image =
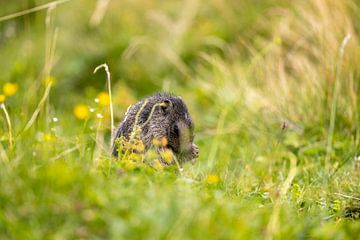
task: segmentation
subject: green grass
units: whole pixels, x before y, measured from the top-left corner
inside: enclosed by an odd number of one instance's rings
[[[354,0],[287,1],[283,0],[245,1],[132,1],[102,1],[104,8],[95,1],[73,0],[54,7],[0,22],[0,88],[4,94],[6,83],[15,83],[19,88],[13,96],[7,96],[0,112],[0,239],[288,239],[359,239],[360,233],[360,160],[360,54],[359,41],[360,33],[359,2]],[[160,171],[147,166],[124,171],[122,163],[110,157],[110,114],[108,105],[94,102],[99,93],[107,91],[106,75],[102,70],[93,75],[94,69],[106,61],[111,73],[115,123],[120,123],[128,106],[143,97],[158,91],[167,91],[183,96],[196,125],[195,143],[200,147],[200,157],[195,164],[185,164],[181,173],[173,166]],[[49,2],[40,0],[20,0],[16,3],[1,4],[0,17]],[[87,119],[81,120],[74,115],[74,107],[80,104],[88,105],[94,112],[86,111]]]

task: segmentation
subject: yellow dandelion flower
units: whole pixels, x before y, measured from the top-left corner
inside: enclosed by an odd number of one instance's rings
[[[87,105],[83,104],[78,104],[74,107],[73,112],[76,118],[81,119],[79,120],[84,120],[88,118],[89,116],[89,110]]]
[[[211,184],[215,184],[219,183],[220,180],[219,176],[212,174],[213,175],[208,175],[206,178],[206,183]]]
[[[152,144],[156,146],[166,146],[168,142],[168,141],[166,137],[164,137],[160,139],[153,139]]]
[[[100,92],[97,96],[98,101],[99,105],[104,106],[109,106],[110,104],[110,97],[108,93],[106,92]]]
[[[174,155],[173,157],[173,152],[169,149],[165,149],[161,154],[162,158],[165,162],[169,164],[172,163],[173,159]]]
[[[18,89],[18,85],[15,83],[11,83],[7,82],[9,83],[5,83],[3,87],[3,91],[6,96],[10,96],[14,95],[17,91]]]
[[[153,145],[156,146],[160,146],[161,145],[161,141],[158,139],[153,139],[152,142]]]
[[[168,141],[166,137],[162,137],[164,138],[161,138],[161,146],[165,147],[168,143]]]
[[[164,168],[164,167],[161,163],[159,159],[155,159],[153,162],[152,167],[158,171],[162,171]]]
[[[1,103],[5,102],[6,98],[6,96],[4,94],[0,94],[0,103]]]
[[[45,141],[51,142],[50,141],[54,140],[53,136],[50,134],[48,133],[44,135],[44,137]]]

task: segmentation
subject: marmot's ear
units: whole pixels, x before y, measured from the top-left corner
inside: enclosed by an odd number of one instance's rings
[[[164,100],[161,105],[161,108],[164,113],[167,113],[172,109],[173,105],[171,101],[169,100]]]

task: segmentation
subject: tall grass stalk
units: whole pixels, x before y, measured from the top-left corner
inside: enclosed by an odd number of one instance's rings
[[[4,103],[3,102],[0,106],[3,111],[5,115],[6,120],[8,127],[9,143],[10,149],[13,149],[13,144],[14,146],[13,139],[12,130],[12,126],[9,114],[8,113],[8,112]]]
[[[111,76],[108,65],[105,63],[96,67],[93,73],[95,74],[100,68],[104,68],[105,71],[107,76],[108,93],[109,95],[110,101],[109,105],[111,122],[111,128],[110,126],[111,132],[110,145],[110,147],[112,143],[114,136],[113,138],[115,128],[114,125],[114,121],[113,106],[112,99],[111,82]]]
[[[340,92],[340,77],[342,62],[346,45],[347,45],[352,35],[348,34],[344,37],[344,38],[339,49],[339,59],[337,63],[336,70],[336,74],[333,93],[331,108],[330,119],[328,131],[327,145],[326,150],[325,165],[327,169],[329,167],[332,148],[332,144],[334,131],[336,116],[337,105],[339,90]]]
[[[214,138],[211,145],[211,150],[208,156],[207,162],[207,166],[210,168],[213,167],[217,153],[218,153],[220,141],[219,136],[215,137]],[[227,107],[223,109],[221,113],[217,124],[216,131],[218,133],[222,131],[223,130],[227,114],[228,114],[229,110],[229,108]]]
[[[138,111],[135,117],[135,120],[132,131],[134,132],[138,127],[138,123],[139,117],[141,113],[145,107],[148,102],[148,99],[146,99],[143,103],[142,105]]]
[[[21,11],[0,17],[0,22],[1,22],[15,18],[27,15],[31,13],[37,12],[42,10],[54,7],[57,5],[65,3],[70,1],[72,0],[56,0],[58,1],[53,1],[42,5],[36,6],[36,7]]]
[[[49,162],[55,161],[62,158],[75,151],[79,149],[80,147],[80,145],[77,145],[71,148],[67,149],[64,151],[49,159]]]
[[[273,208],[272,215],[271,213],[270,219],[266,228],[265,235],[265,239],[270,240],[274,238],[274,236],[279,228],[279,216],[283,199],[285,198],[288,191],[297,173],[297,160],[295,156],[290,158],[290,169],[287,177],[283,183],[278,196],[276,196],[275,202]]]
[[[166,105],[163,101],[162,103],[158,103],[153,106],[149,115],[146,121],[142,124],[140,128],[142,128],[146,126],[150,121],[154,112],[157,107],[162,106],[166,106]]]
[[[52,85],[52,84],[53,83],[49,82],[46,87],[45,91],[42,98],[41,99],[32,116],[25,126],[24,131],[25,131],[29,130],[31,126],[32,126],[41,110],[46,102],[47,99],[49,95]]]
[[[51,88],[53,83],[50,81],[45,81],[50,78],[51,69],[52,69],[54,61],[55,51],[58,35],[58,27],[53,32],[52,19],[52,11],[56,5],[52,4],[48,9],[47,15],[45,20],[46,28],[46,38],[45,55],[43,73],[43,79],[45,83],[45,90],[43,95],[31,117],[24,129],[25,132],[32,126],[40,112],[47,103]],[[46,120],[46,115],[45,118]]]
[[[6,151],[3,145],[0,143],[0,162],[3,161],[1,162],[9,163],[9,159]]]
[[[98,0],[96,5],[95,10],[91,17],[89,22],[92,27],[94,27],[98,26],[101,22],[103,18],[105,15],[107,9],[110,2],[110,0]]]
[[[103,142],[104,138],[102,136],[101,131],[102,119],[100,118],[99,117],[96,129],[95,141],[95,145],[92,156],[93,158],[93,162],[94,166],[96,166],[98,165],[98,161],[101,151],[100,149],[102,145],[103,147]]]

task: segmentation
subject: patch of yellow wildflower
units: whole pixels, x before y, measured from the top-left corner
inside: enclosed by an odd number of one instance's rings
[[[88,118],[89,116],[89,109],[87,105],[83,104],[78,104],[74,107],[73,112],[76,118],[81,119],[79,120],[84,120]]]
[[[145,149],[145,147],[142,141],[138,138],[132,138],[129,140],[128,140],[123,136],[121,136],[121,137],[117,139],[115,143],[118,148],[119,153],[123,153],[121,152],[128,153],[133,153],[140,154],[144,153]],[[126,157],[128,157],[127,155]]]
[[[211,174],[207,176],[206,179],[206,183],[209,184],[214,185],[218,183],[219,183],[220,179],[218,175]]]
[[[12,83],[8,82],[9,83],[5,83],[3,87],[3,92],[5,95],[6,96],[10,96],[14,95],[17,91],[18,89],[18,85],[16,83]]]
[[[100,106],[109,106],[110,104],[110,97],[108,93],[106,92],[100,92],[97,96],[98,102]]]
[[[144,160],[144,155],[145,147],[143,143],[140,138],[139,132],[140,133],[141,132],[134,130],[130,135],[129,139],[125,138],[127,137],[122,136],[116,140],[115,144],[118,152],[118,158],[120,166],[126,171],[131,171],[135,169],[140,169],[145,167]]]
[[[170,149],[163,149],[162,147],[167,145],[167,140],[166,138],[155,140],[153,142],[153,146],[145,152],[145,146],[140,137],[141,128],[137,126],[128,138],[122,136],[117,139],[115,143],[117,148],[118,156],[117,160],[122,169],[126,171],[131,171],[137,169],[153,169],[157,171],[163,171],[167,164],[173,163],[173,159],[174,155]]]
[[[163,171],[166,166],[174,163],[174,155],[171,149],[166,148],[168,141],[166,137],[158,139],[154,139],[149,149],[145,149],[145,146],[141,138],[141,133],[142,129],[139,125],[135,125],[133,130],[128,137],[122,136],[116,139],[115,144],[116,149],[118,154],[117,158],[118,164],[122,169],[126,171],[139,170],[147,170],[152,169],[158,171]]]

